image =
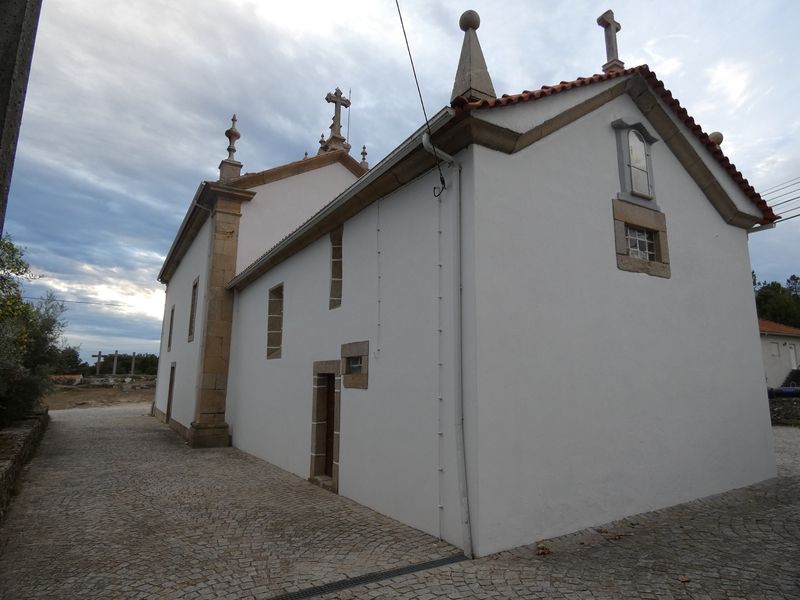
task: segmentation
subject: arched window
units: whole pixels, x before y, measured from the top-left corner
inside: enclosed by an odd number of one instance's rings
[[[631,192],[635,194],[651,197],[650,179],[648,170],[645,140],[640,132],[634,129],[629,129],[628,136],[629,162],[631,182]]]

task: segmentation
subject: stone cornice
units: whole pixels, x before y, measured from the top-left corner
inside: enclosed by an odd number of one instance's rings
[[[247,173],[228,182],[229,185],[238,188],[250,188],[297,175],[333,164],[337,162],[341,164],[357,177],[364,175],[368,171],[363,167],[344,150],[336,150],[282,165],[256,173]]]

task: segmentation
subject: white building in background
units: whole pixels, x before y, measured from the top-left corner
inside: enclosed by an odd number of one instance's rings
[[[793,384],[792,387],[800,387],[800,377],[786,381],[792,372],[798,369],[798,357],[800,353],[800,329],[763,319],[759,319],[764,370],[767,386],[772,388],[781,387],[786,383]]]
[[[219,181],[202,183],[158,277],[168,286],[155,412],[197,446],[228,443],[401,521],[481,555],[771,478],[775,472],[746,232],[777,217],[720,150],[720,135],[706,135],[646,65],[626,70],[615,54],[616,24],[610,11],[597,21],[607,28],[609,56],[602,74],[497,99],[477,38],[478,16],[469,10],[460,20],[465,37],[451,102],[371,170],[351,159],[336,116],[320,155],[256,174],[240,175],[232,144]],[[345,98],[330,95],[338,110]]]

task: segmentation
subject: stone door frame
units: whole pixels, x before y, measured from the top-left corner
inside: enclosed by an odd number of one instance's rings
[[[339,470],[339,456],[341,399],[341,359],[314,362],[313,367],[312,421],[311,430],[311,448],[309,481],[338,494]],[[326,449],[326,436],[329,426],[333,426],[333,463],[332,474],[330,478],[325,475]],[[334,414],[329,416],[327,409],[327,392],[326,377],[332,375],[334,379]]]

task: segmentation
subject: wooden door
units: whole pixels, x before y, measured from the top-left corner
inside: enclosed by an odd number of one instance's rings
[[[325,376],[326,390],[326,420],[325,443],[325,467],[324,474],[329,477],[333,476],[334,441],[335,415],[335,377],[332,373]]]
[[[166,423],[169,424],[171,417],[174,389],[176,364],[172,363],[170,370],[168,393],[167,405],[166,410]]]

